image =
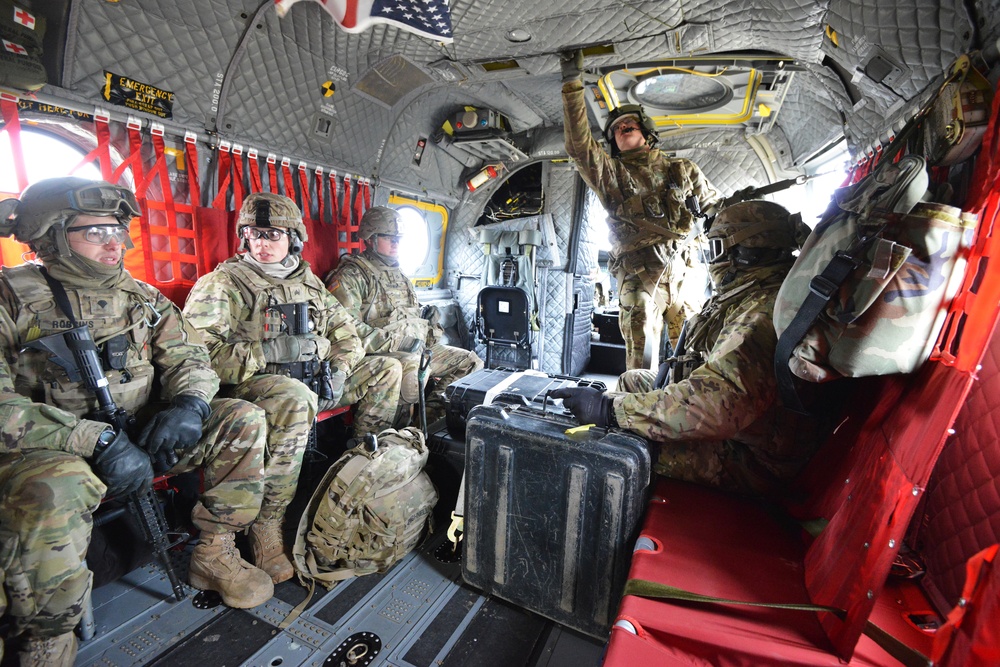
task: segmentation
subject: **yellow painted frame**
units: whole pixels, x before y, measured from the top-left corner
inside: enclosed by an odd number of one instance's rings
[[[722,114],[716,113],[650,116],[657,128],[675,127],[689,125],[730,125],[749,121],[754,115],[754,101],[763,78],[762,73],[757,69],[751,68],[747,70],[748,82],[742,107],[738,112]],[[724,73],[725,69],[715,74],[705,74],[686,68],[671,66],[663,66],[634,71],[626,69],[610,72],[599,79],[597,84],[609,111],[623,105],[611,78],[613,74],[624,73],[639,78],[652,72],[678,71],[687,72],[704,76],[718,76]]]
[[[442,225],[437,260],[437,273],[433,276],[415,276],[409,278],[416,288],[432,288],[439,283],[443,275],[444,248],[448,225],[448,209],[438,204],[418,200],[395,194],[390,194],[388,204],[393,207],[410,206],[419,210],[438,213],[441,217]]]

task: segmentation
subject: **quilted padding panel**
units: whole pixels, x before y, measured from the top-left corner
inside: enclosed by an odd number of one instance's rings
[[[751,183],[764,184],[770,182],[760,160],[741,133],[725,130],[693,132],[682,139],[687,146],[693,144],[696,148],[684,149],[682,144],[677,143],[679,139],[669,137],[660,143],[662,149],[675,152],[678,157],[683,157],[694,161],[717,190],[724,196]]]
[[[928,485],[925,517],[919,534],[920,548],[928,571],[923,584],[939,596],[949,608],[958,601],[964,581],[966,560],[980,550],[1000,541],[1000,415],[1000,338],[994,335],[983,361],[981,370],[953,427],[955,432],[947,442]]]

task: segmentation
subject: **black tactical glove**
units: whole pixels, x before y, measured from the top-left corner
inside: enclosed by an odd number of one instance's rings
[[[560,64],[562,79],[562,83],[580,78],[584,65],[584,55],[582,49],[577,49],[572,51],[565,51],[560,53]]]
[[[125,432],[119,432],[107,442],[108,436],[102,435],[89,462],[95,474],[107,485],[107,497],[124,495],[148,489],[153,480],[153,471],[149,455],[130,441]]]
[[[171,469],[179,460],[176,450],[185,451],[194,447],[201,438],[203,423],[211,414],[211,408],[204,400],[189,394],[180,394],[173,399],[171,407],[155,415],[143,430],[139,439],[140,444],[156,462],[158,470],[162,472]]]
[[[547,395],[553,398],[561,398],[565,407],[572,412],[581,425],[592,424],[600,428],[607,428],[611,426],[617,426],[613,411],[613,400],[607,396],[601,391],[592,387],[573,387],[571,388],[563,388],[552,391]]]

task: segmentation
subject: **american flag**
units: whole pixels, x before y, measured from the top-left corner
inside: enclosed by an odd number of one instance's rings
[[[385,23],[439,42],[452,43],[451,23],[447,0],[312,0],[321,4],[341,28],[350,33],[361,33],[374,23]],[[292,5],[300,0],[275,0],[276,10],[280,18],[286,16]]]

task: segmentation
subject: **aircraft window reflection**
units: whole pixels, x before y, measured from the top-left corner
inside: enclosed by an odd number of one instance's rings
[[[22,150],[29,184],[43,179],[71,175],[94,180],[102,179],[98,168],[93,164],[85,164],[70,175],[70,170],[77,166],[85,155],[83,151],[70,144],[47,133],[33,131],[22,128],[21,135]],[[13,193],[19,192],[10,142],[8,133],[3,131],[0,135],[0,192]]]
[[[417,209],[409,206],[404,206],[397,209],[400,216],[400,231],[402,238],[399,247],[398,259],[401,271],[408,276],[413,275],[426,259],[429,245],[427,224],[424,218]]]

